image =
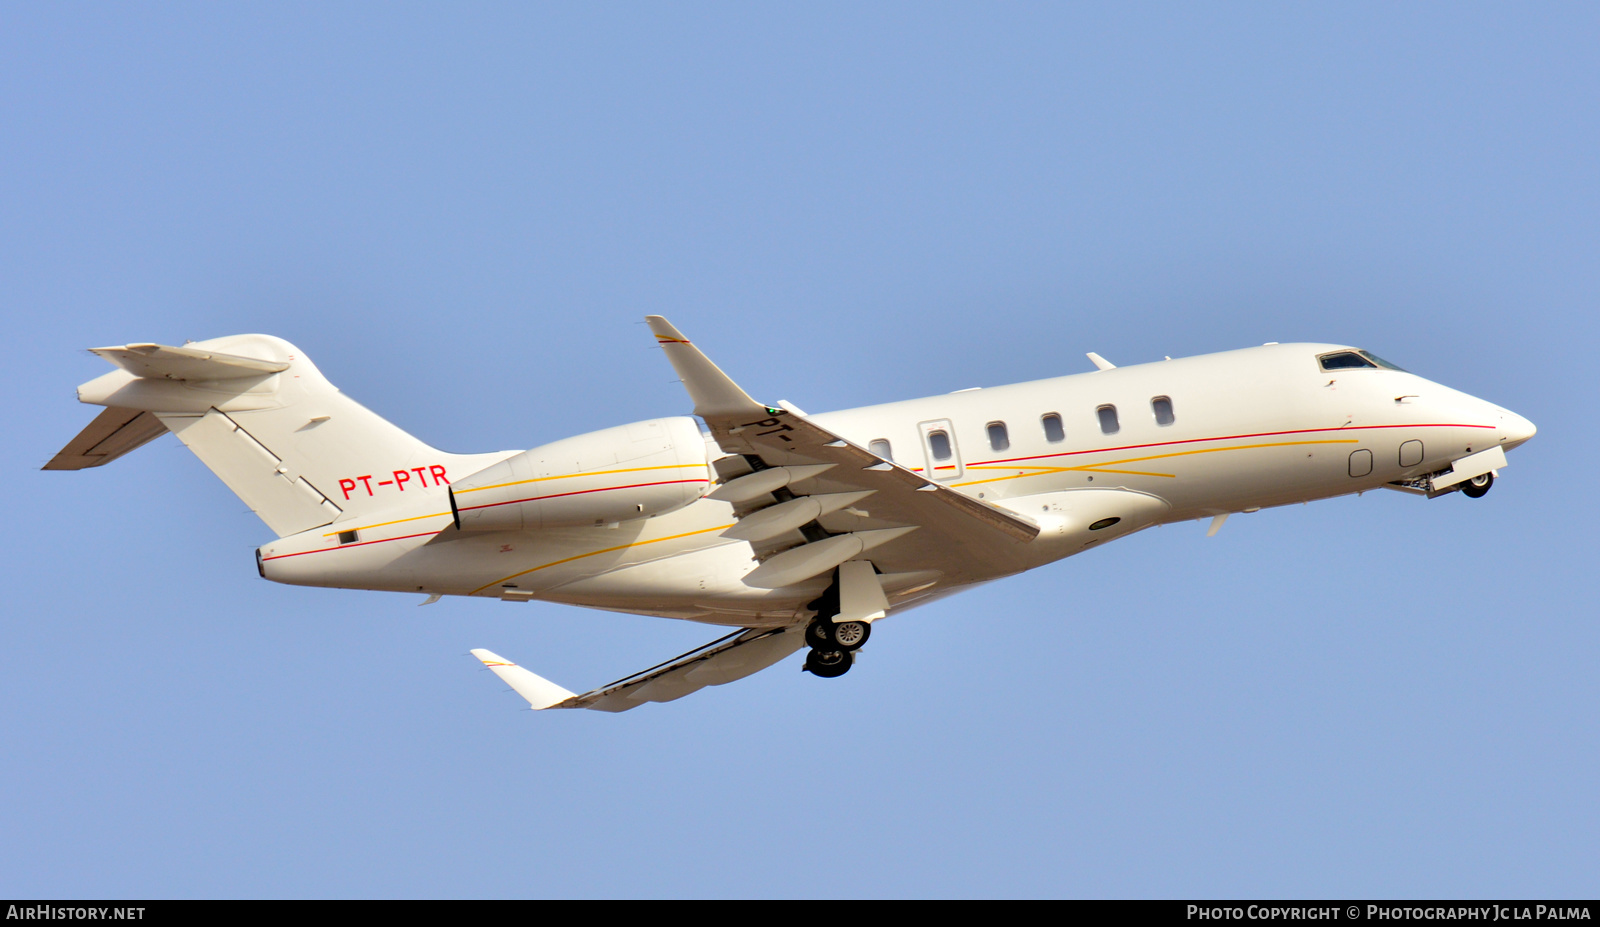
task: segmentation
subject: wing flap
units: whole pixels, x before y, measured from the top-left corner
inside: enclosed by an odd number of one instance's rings
[[[41,469],[48,470],[76,470],[101,466],[133,451],[163,434],[169,429],[150,412],[114,407],[110,407],[103,411]]]
[[[557,707],[579,707],[614,712],[624,711],[648,702],[669,702],[708,686],[727,684],[775,664],[805,646],[800,628],[776,629],[746,629],[728,636],[661,666],[571,699]]]

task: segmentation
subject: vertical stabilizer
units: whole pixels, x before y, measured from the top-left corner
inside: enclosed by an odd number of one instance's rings
[[[342,514],[342,509],[303,477],[292,471],[282,459],[241,428],[233,419],[213,408],[200,416],[163,415],[161,420],[193,452],[280,537],[331,524]]]

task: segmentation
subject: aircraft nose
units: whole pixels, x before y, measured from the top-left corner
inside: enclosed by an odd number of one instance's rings
[[[1501,435],[1502,447],[1508,450],[1524,443],[1536,434],[1537,428],[1532,422],[1524,417],[1505,410],[1500,416],[1498,428]]]

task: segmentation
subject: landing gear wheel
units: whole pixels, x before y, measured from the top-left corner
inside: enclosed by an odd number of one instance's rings
[[[857,621],[846,621],[838,623],[833,626],[833,636],[838,646],[849,651],[853,651],[865,644],[870,635],[871,624],[867,622]]]
[[[812,649],[808,655],[804,669],[822,678],[835,678],[848,672],[853,664],[853,656],[850,652],[842,650],[826,650]]]
[[[1462,492],[1470,498],[1482,498],[1494,484],[1494,473],[1486,473],[1471,479],[1462,484]]]
[[[831,650],[836,649],[835,626],[830,617],[819,617],[811,622],[806,629],[805,636],[806,643],[816,650]]]

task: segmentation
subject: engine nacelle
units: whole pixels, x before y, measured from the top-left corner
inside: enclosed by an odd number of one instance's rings
[[[452,483],[450,495],[457,526],[462,530],[521,530],[602,525],[668,513],[700,499],[712,479],[706,443],[694,419],[682,416],[658,419],[606,429],[554,442],[522,453]]]

